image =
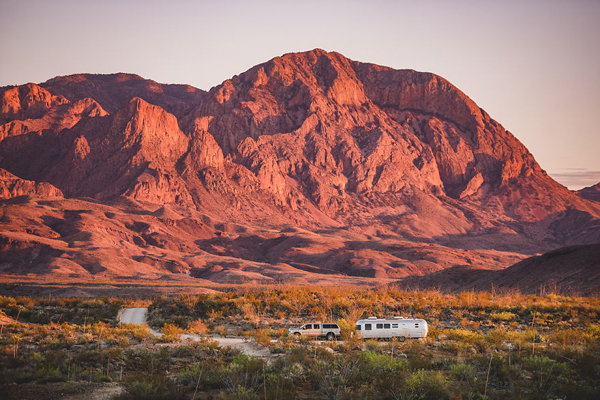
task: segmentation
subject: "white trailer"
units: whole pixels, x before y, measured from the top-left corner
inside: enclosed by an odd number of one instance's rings
[[[356,321],[355,334],[359,337],[367,339],[384,339],[397,338],[401,340],[408,338],[425,338],[428,332],[428,326],[426,321],[422,319],[409,319],[402,317],[396,317],[385,319],[379,319],[371,316],[370,318]]]

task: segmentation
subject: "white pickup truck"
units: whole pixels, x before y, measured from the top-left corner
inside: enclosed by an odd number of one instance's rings
[[[320,338],[324,338],[328,340],[332,340],[341,336],[341,332],[340,328],[337,324],[333,323],[308,323],[310,324],[305,324],[298,328],[289,328],[289,335],[297,337]]]

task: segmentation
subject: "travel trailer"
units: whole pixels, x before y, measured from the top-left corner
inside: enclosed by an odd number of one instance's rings
[[[409,319],[402,317],[396,317],[385,319],[379,319],[371,316],[370,318],[357,321],[355,329],[355,334],[359,337],[366,339],[384,339],[397,338],[401,340],[408,338],[425,338],[428,332],[428,326],[426,321],[422,319]]]

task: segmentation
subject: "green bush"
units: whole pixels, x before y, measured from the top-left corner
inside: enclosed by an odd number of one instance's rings
[[[447,397],[448,393],[447,386],[447,381],[442,372],[438,371],[432,371],[420,370],[409,375],[405,381],[405,392],[408,398],[423,399],[438,399]]]

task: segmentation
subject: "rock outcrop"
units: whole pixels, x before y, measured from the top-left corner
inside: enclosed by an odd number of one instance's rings
[[[87,74],[81,74],[56,77],[39,85],[51,93],[59,95],[73,102],[87,98],[94,98],[108,113],[113,113],[125,106],[132,98],[138,97],[179,117],[185,114],[204,96],[206,92],[189,85],[161,84],[151,80],[147,80],[135,74],[118,73],[109,75]]]
[[[37,182],[25,180],[18,177],[3,169],[0,169],[0,199],[6,199],[21,196],[31,196],[29,195],[40,197],[57,197],[62,198],[63,196],[62,192],[47,182]]]
[[[35,84],[31,83],[17,87],[4,88],[0,90],[1,96],[0,123],[2,123],[17,119],[22,120],[40,118],[52,108],[62,104],[66,104],[68,100],[62,96],[55,96],[46,90]]]

